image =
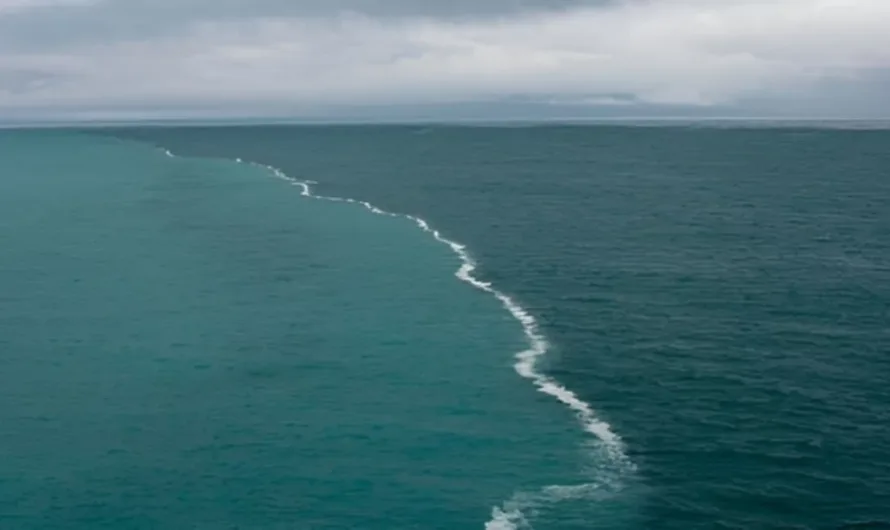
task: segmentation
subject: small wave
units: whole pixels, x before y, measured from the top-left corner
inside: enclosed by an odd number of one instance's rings
[[[514,368],[520,376],[532,382],[538,391],[553,397],[573,411],[583,429],[601,442],[596,448],[602,451],[618,476],[634,471],[635,467],[626,455],[623,442],[608,423],[597,418],[592,407],[556,380],[538,370],[538,361],[548,352],[549,344],[541,332],[537,320],[509,295],[493,287],[491,283],[480,280],[473,275],[478,265],[464,245],[445,237],[425,220],[416,216],[391,212],[378,208],[369,202],[350,198],[319,195],[313,193],[312,186],[316,181],[295,179],[275,167],[254,162],[245,162],[251,165],[271,172],[274,176],[300,188],[302,196],[319,200],[347,203],[360,205],[377,215],[406,218],[447,246],[460,258],[461,265],[455,274],[459,279],[495,297],[510,314],[522,325],[528,348],[516,354]],[[523,513],[525,509],[541,502],[556,502],[569,499],[592,498],[594,493],[601,493],[598,484],[583,484],[570,486],[547,486],[536,494],[520,493],[500,507],[493,507],[491,519],[485,524],[485,530],[517,530],[531,527]],[[175,156],[169,151],[163,150],[169,156]],[[237,162],[244,163],[240,157]]]

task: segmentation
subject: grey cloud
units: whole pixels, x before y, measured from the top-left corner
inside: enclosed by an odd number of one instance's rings
[[[0,69],[0,93],[5,93],[10,95],[31,93],[49,85],[58,80],[59,76],[52,72],[48,72],[35,70],[7,68],[9,69]]]
[[[143,112],[205,110],[209,112],[318,112],[322,109],[362,106],[466,104],[497,101],[506,108],[517,98],[562,112],[585,108],[726,108],[732,104],[776,111],[794,107],[804,114],[842,108],[886,112],[887,72],[890,67],[890,2],[883,0],[629,0],[610,2],[591,0],[490,0],[486,1],[332,0],[2,0],[19,6],[0,13],[0,112],[12,113],[61,111],[79,113]]]
[[[49,49],[56,46],[99,43],[128,39],[140,39],[182,31],[197,22],[286,17],[328,18],[348,14],[357,14],[380,18],[434,18],[454,20],[510,16],[515,14],[607,5],[609,0],[293,0],[97,0],[85,3],[41,5],[0,18],[0,48],[8,50]]]

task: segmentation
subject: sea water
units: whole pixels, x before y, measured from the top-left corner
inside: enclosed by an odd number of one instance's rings
[[[196,127],[3,134],[0,189],[3,415],[0,419],[0,513],[11,528],[534,528],[541,529],[623,528],[883,528],[890,519],[889,393],[890,311],[890,132],[815,124],[799,126],[736,123],[730,126],[402,127]]]
[[[634,467],[635,487],[623,491],[627,504],[610,514],[638,512],[643,516],[630,522],[600,512],[583,514],[565,503],[536,520],[536,528],[595,528],[599,525],[665,529],[887,528],[890,517],[890,330],[890,134],[885,123],[808,122],[804,123],[735,122],[728,123],[548,126],[399,126],[172,128],[114,132],[188,153],[253,160],[277,167],[293,177],[318,180],[317,193],[367,200],[379,207],[425,218],[448,237],[466,244],[480,266],[474,274],[515,298],[536,319],[549,344],[545,371],[590,404],[621,440]],[[588,499],[580,505],[603,508]],[[573,514],[585,522],[565,522]]]
[[[586,404],[536,368],[547,346],[533,319],[514,300],[473,278],[470,254],[419,219],[386,214],[368,205],[314,198],[309,184],[288,179],[275,169],[235,161],[177,157],[153,146],[82,134],[33,131],[2,133],[1,211],[3,248],[0,329],[2,407],[0,419],[0,515],[4,528],[503,528],[528,526],[560,502],[581,504],[567,524],[588,517],[589,502],[611,522],[634,515],[624,507],[622,475],[628,474],[619,440]]]

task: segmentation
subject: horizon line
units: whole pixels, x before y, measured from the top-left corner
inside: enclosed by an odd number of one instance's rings
[[[711,122],[741,122],[785,124],[804,123],[881,123],[890,128],[890,117],[867,118],[859,117],[818,116],[798,117],[768,116],[676,116],[558,117],[458,118],[415,118],[373,119],[337,118],[261,117],[175,118],[93,119],[49,119],[0,121],[0,129],[6,130],[27,129],[41,129],[139,127],[152,127],[175,126],[182,127],[199,126],[253,126],[276,125],[307,126],[397,126],[401,125],[424,126],[450,126],[473,125],[479,126],[526,125],[595,125],[605,123],[632,123],[683,122],[688,123]]]

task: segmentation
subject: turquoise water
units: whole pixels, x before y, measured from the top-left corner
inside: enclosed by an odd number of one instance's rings
[[[493,297],[456,279],[460,257],[407,218],[375,215],[358,204],[314,200],[267,169],[223,160],[172,158],[152,146],[93,136],[54,132],[7,132],[0,135],[0,233],[4,254],[0,271],[0,394],[0,516],[3,528],[455,528],[509,527],[521,523],[514,508],[521,502],[529,523],[563,497],[580,507],[567,521],[590,514],[584,499],[605,498],[595,511],[616,512],[618,475],[595,473],[610,467],[609,456],[589,446],[571,411],[515,374],[513,354],[528,347],[520,323]]]
[[[106,137],[63,131],[0,134],[0,528],[276,528],[794,529],[887,528],[890,524],[890,362],[890,131],[740,125],[731,127],[277,127],[161,128],[106,131]],[[319,196],[352,198],[401,215],[376,214],[361,203],[323,200]],[[455,241],[463,243],[479,268],[469,272]],[[286,178],[237,158],[281,169]],[[438,240],[417,219],[440,231]]]

